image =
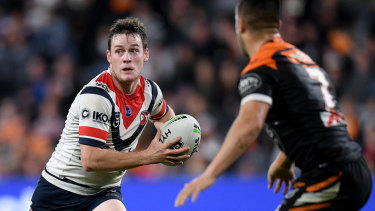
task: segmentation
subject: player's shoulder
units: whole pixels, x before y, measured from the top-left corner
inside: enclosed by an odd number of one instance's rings
[[[92,79],[85,87],[94,87],[97,89],[101,89],[105,91],[105,92],[109,92],[114,89],[114,84],[110,72],[109,74],[109,70],[107,70],[102,72]]]
[[[282,38],[278,37],[271,40],[264,44],[257,53],[250,61],[249,63],[244,69],[241,74],[242,75],[254,70],[270,69],[275,71],[279,70],[278,64],[283,61],[294,64],[314,64],[310,57],[290,43],[285,42]]]
[[[99,74],[95,77],[82,88],[79,94],[79,96],[87,98],[95,98],[102,99],[103,97],[113,104],[112,94],[112,90],[114,85],[112,81],[111,76],[108,71],[103,71],[103,72]]]
[[[147,91],[151,93],[153,94],[151,95],[158,95],[159,92],[161,92],[161,90],[159,86],[156,82],[152,80],[147,78],[147,79],[142,77],[142,78],[140,79],[145,81],[145,87],[148,89],[144,89]]]

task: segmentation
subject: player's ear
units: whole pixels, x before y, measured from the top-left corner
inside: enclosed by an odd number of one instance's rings
[[[149,57],[149,50],[147,47],[144,51],[144,62],[148,61]]]
[[[239,34],[244,33],[246,29],[246,24],[243,18],[238,18],[237,21],[238,30]]]
[[[111,62],[111,55],[109,50],[107,50],[106,53],[107,60],[110,64]]]

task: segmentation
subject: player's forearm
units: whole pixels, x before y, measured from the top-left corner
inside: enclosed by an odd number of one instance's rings
[[[257,137],[261,129],[261,125],[252,125],[254,126],[249,125],[249,122],[245,123],[243,121],[245,120],[236,119],[232,125],[230,129],[220,150],[205,172],[206,175],[216,178],[223,174],[228,168],[231,165],[248,149],[251,144]]]
[[[82,165],[86,171],[106,171],[125,170],[133,168],[144,165],[148,165],[154,162],[142,151],[140,152],[135,152],[123,153],[111,150],[97,148],[95,149],[91,149],[85,152],[85,156],[82,156]]]
[[[240,109],[239,113],[236,119],[233,123],[226,137],[223,145],[218,153],[205,172],[206,175],[212,177],[216,178],[225,172],[226,169],[232,164],[247,150],[250,145],[257,137],[262,128],[270,106],[266,103],[255,101],[251,101],[242,105]]]

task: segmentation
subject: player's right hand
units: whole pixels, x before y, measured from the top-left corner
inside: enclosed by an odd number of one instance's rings
[[[162,132],[158,129],[157,133],[154,138],[151,142],[149,146],[146,150],[154,160],[154,163],[162,163],[166,165],[172,166],[179,165],[183,164],[183,161],[191,157],[186,153],[189,151],[189,147],[185,147],[178,149],[170,149],[172,145],[173,145],[177,143],[181,140],[181,137],[178,137],[168,142],[164,143],[159,142],[160,137]]]
[[[175,201],[175,207],[182,206],[191,195],[192,197],[192,202],[195,202],[200,192],[206,189],[212,185],[215,181],[216,179],[212,177],[204,175],[203,173],[203,175],[195,179],[189,183],[185,185],[178,195]]]

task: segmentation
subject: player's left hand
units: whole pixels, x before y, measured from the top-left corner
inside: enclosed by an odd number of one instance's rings
[[[281,188],[283,183],[285,183],[285,187],[283,192],[284,196],[288,191],[291,185],[291,180],[295,178],[294,170],[293,170],[292,166],[288,167],[286,167],[277,163],[278,162],[273,162],[270,167],[268,171],[268,188],[270,189],[272,188],[275,181],[278,180],[276,186],[274,190],[275,193],[278,193]]]
[[[175,207],[177,207],[183,205],[190,196],[192,196],[192,202],[195,202],[200,192],[206,189],[212,185],[215,181],[216,179],[207,175],[204,174],[185,185],[178,195],[175,201]]]

